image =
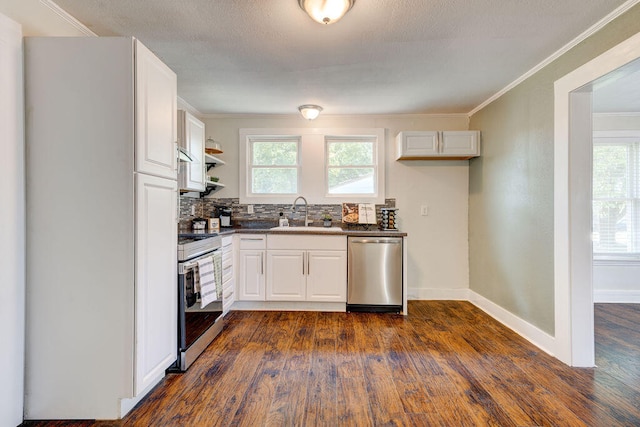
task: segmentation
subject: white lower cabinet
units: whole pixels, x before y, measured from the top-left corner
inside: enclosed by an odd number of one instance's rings
[[[279,301],[321,301],[342,302],[346,301],[346,252],[338,250],[334,251],[267,250],[267,261],[266,300]]]
[[[306,296],[306,252],[299,250],[271,250],[267,252],[267,262],[266,299],[274,301],[304,301]]]
[[[337,250],[335,251],[311,251],[307,252],[307,260],[306,301],[319,301],[346,302],[347,276],[347,255],[346,251]]]
[[[265,301],[265,257],[266,239],[266,235],[252,235],[248,234],[239,236],[239,264],[238,299],[245,301]]]
[[[297,236],[269,235],[267,239],[267,260],[266,299],[273,301],[306,301],[329,302],[346,302],[347,265],[345,236]]]
[[[226,236],[222,238],[222,282],[223,294],[222,298],[223,304],[223,315],[226,315],[229,311],[235,300],[235,288],[233,254],[233,236]]]

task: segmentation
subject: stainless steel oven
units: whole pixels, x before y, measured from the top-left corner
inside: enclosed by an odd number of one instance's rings
[[[217,300],[203,306],[198,286],[198,267],[199,261],[209,258],[213,258],[215,280],[216,286],[222,287],[222,271],[221,264],[222,256],[220,236],[204,236],[200,238],[189,237],[185,238],[179,236],[178,255],[178,356],[176,364],[172,366],[171,371],[186,371],[189,367],[220,332],[224,326],[222,303],[222,293],[220,292]]]

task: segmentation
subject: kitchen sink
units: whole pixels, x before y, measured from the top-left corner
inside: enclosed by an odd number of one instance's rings
[[[343,231],[341,227],[333,227],[311,226],[306,227],[302,226],[278,226],[276,227],[272,227],[271,230],[278,231],[286,231],[295,233],[308,232],[339,232]]]

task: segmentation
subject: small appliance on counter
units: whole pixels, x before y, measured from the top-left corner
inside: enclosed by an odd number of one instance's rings
[[[380,226],[382,230],[397,230],[396,224],[397,224],[396,220],[396,216],[395,212],[399,209],[395,208],[380,208],[381,212],[381,219]]]
[[[195,231],[203,231],[206,229],[207,225],[207,220],[203,218],[194,218],[192,221],[192,230]]]
[[[214,206],[213,215],[214,218],[220,218],[220,227],[232,227],[231,221],[232,209],[226,206]]]

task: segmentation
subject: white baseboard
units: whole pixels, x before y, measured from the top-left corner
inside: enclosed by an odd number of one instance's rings
[[[556,349],[555,338],[537,327],[529,323],[484,297],[467,288],[461,289],[436,289],[414,288],[409,290],[408,296],[409,300],[451,300],[466,301],[470,302],[482,310],[505,326],[509,328],[542,350],[551,355],[555,356],[553,349]]]
[[[120,419],[124,418],[149,392],[165,377],[165,373],[163,370],[157,377],[153,379],[150,385],[146,387],[143,391],[136,396],[131,398],[125,398],[121,399],[120,404]]]
[[[484,297],[469,289],[469,301],[476,306],[504,325],[512,330],[545,352],[555,357],[555,352],[552,350],[556,348],[555,338],[537,327],[529,323]]]
[[[469,288],[455,289],[447,289],[425,288],[409,288],[407,298],[410,300],[450,300],[469,301]]]
[[[245,310],[270,311],[316,311],[339,312],[346,312],[346,302],[321,302],[273,301],[235,301],[231,307],[231,310],[236,310],[240,311]]]
[[[640,290],[594,290],[594,303],[640,303]]]

